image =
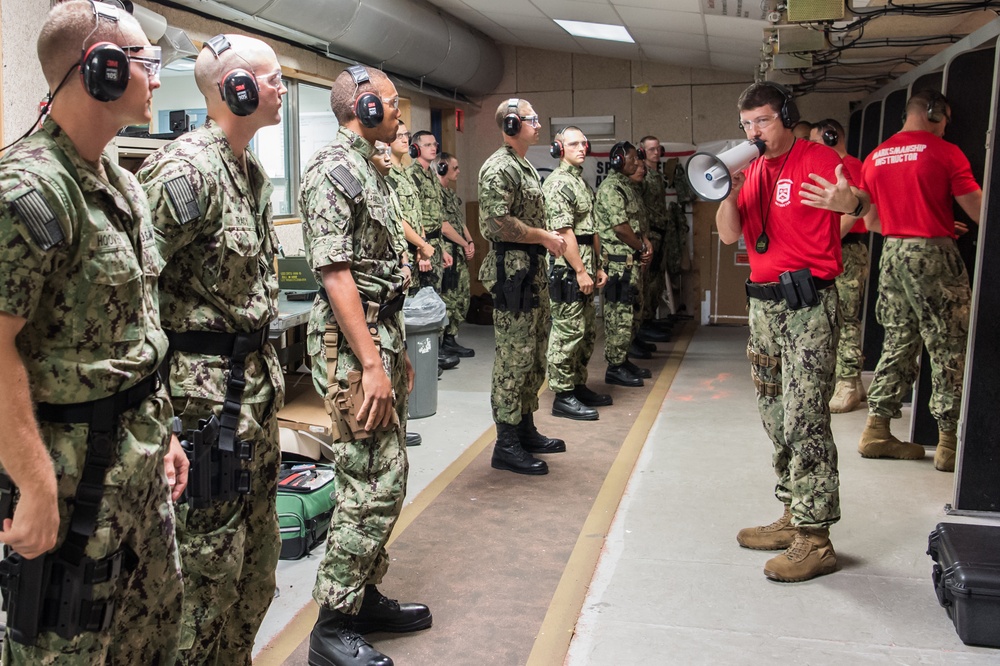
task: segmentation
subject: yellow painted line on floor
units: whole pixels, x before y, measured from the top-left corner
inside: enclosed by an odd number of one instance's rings
[[[403,508],[387,544],[391,545],[405,530],[447,487],[496,437],[496,426],[491,426],[440,474],[417,495],[412,502]],[[255,666],[281,666],[301,643],[307,640],[318,616],[318,605],[311,600],[258,655],[253,661]]]
[[[671,350],[670,356],[639,413],[605,479],[579,535],[535,641],[526,666],[550,666],[564,663],[574,631],[609,530],[634,467],[687,349],[695,327],[688,323],[681,331]]]

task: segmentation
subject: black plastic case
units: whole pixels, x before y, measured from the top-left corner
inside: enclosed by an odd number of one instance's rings
[[[928,554],[934,559],[932,578],[939,603],[945,608],[960,638],[965,644],[1000,648],[1000,526],[939,523],[929,536]]]

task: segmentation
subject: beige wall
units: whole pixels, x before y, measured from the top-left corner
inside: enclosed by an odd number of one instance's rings
[[[7,144],[23,134],[31,127],[38,114],[38,105],[48,91],[36,54],[35,44],[41,26],[50,7],[50,0],[0,0],[0,61],[2,65],[2,88],[0,92],[2,103],[2,140],[0,146]]]

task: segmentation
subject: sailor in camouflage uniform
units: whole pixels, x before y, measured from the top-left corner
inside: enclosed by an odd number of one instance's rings
[[[598,187],[595,204],[594,217],[601,243],[608,280],[603,293],[604,302],[603,311],[605,331],[605,358],[608,364],[605,376],[605,383],[629,387],[638,387],[644,384],[639,368],[629,362],[627,356],[633,336],[634,306],[637,300],[640,268],[652,260],[652,248],[645,242],[642,229],[644,212],[638,190],[629,179],[638,171],[640,163],[636,149],[630,142],[616,142],[609,154],[612,171]]]
[[[384,597],[377,588],[389,565],[385,546],[403,505],[408,467],[403,435],[413,370],[405,351],[402,304],[411,269],[405,263],[403,230],[392,209],[389,187],[370,161],[375,140],[394,141],[399,115],[397,89],[382,71],[358,65],[340,73],[331,90],[331,106],[341,126],[333,143],[316,153],[306,167],[299,201],[307,256],[323,287],[312,308],[307,335],[314,385],[324,397],[339,433],[333,442],[337,496],[324,555],[312,595],[321,608],[310,638],[310,663],[329,665],[392,664],[391,660],[372,648],[359,634],[375,631],[413,631],[431,626],[430,610],[419,604],[399,604]],[[346,414],[339,405],[353,403]]]
[[[0,538],[12,552],[2,563],[7,631],[3,646],[4,664],[172,664],[176,658],[182,591],[171,500],[182,494],[188,465],[178,441],[170,437],[171,405],[155,374],[167,351],[167,340],[160,326],[156,283],[161,264],[145,198],[137,180],[103,151],[122,125],[149,123],[151,93],[158,87],[159,47],[151,47],[136,20],[112,6],[67,1],[51,9],[38,40],[39,60],[52,94],[51,109],[40,130],[12,146],[0,162],[0,355],[6,375],[0,387],[2,493],[7,505]],[[80,53],[99,42],[108,59],[86,79],[79,74]],[[16,505],[10,513],[11,482],[19,489]],[[52,582],[43,586],[42,567],[52,567]],[[72,584],[55,585],[59,574]]]
[[[451,255],[444,250],[442,236],[442,223],[445,219],[442,189],[431,163],[438,157],[439,145],[435,137],[429,131],[423,130],[413,134],[409,153],[413,160],[406,170],[418,191],[421,209],[424,237],[437,251],[431,259],[431,273],[421,273],[419,282],[421,286],[432,286],[440,295],[443,270],[453,265]]]
[[[271,216],[271,184],[258,158],[247,147],[257,130],[280,123],[283,87],[280,66],[272,49],[259,40],[239,35],[221,35],[207,42],[195,64],[195,79],[206,100],[208,122],[149,156],[138,174],[148,197],[165,266],[160,279],[163,324],[170,339],[169,391],[185,434],[213,415],[224,424],[228,413],[239,425],[229,429],[228,445],[222,437],[211,443],[216,457],[240,441],[254,444],[250,462],[227,456],[230,473],[249,475],[249,485],[241,495],[228,488],[216,496],[193,498],[177,507],[177,534],[185,580],[183,625],[179,663],[196,665],[209,663],[250,664],[254,638],[273,597],[280,542],[275,504],[280,453],[276,412],[283,402],[283,375],[274,349],[268,341],[268,326],[277,313],[278,284],[273,265],[277,243]],[[226,102],[221,94],[227,73],[250,66],[256,82],[256,102]],[[193,462],[191,478],[220,476],[219,465]],[[225,413],[224,408],[234,373],[247,384]]]
[[[401,222],[406,240],[410,257],[418,264],[418,271],[431,271],[431,260],[436,251],[435,247],[424,238],[420,198],[417,187],[402,165],[402,157],[408,154],[410,145],[410,135],[404,123],[400,121],[395,140],[390,143],[392,166],[385,178],[387,183],[394,191],[399,202],[401,215]],[[411,280],[408,295],[414,295],[420,288],[419,280]]]
[[[475,256],[475,245],[465,224],[461,199],[455,190],[460,170],[458,159],[450,154],[441,152],[434,165],[441,186],[445,219],[442,225],[443,247],[452,256],[452,265],[443,271],[441,295],[447,306],[448,323],[445,329],[442,341],[442,349],[461,358],[474,357],[474,350],[460,345],[456,338],[460,325],[464,321],[469,308],[471,293],[470,278],[468,264]]]
[[[668,221],[668,212],[666,200],[666,188],[663,174],[660,170],[660,159],[662,152],[659,140],[653,136],[645,136],[638,142],[645,154],[645,171],[641,187],[643,203],[645,207],[649,224],[649,240],[654,252],[645,285],[644,306],[640,321],[642,328],[640,332],[649,342],[664,341],[670,337],[650,327],[666,288],[665,270],[666,266],[664,247]]]
[[[597,261],[600,255],[600,242],[595,232],[593,217],[594,192],[582,177],[582,166],[589,149],[587,138],[578,127],[565,127],[555,137],[549,152],[560,159],[559,167],[547,177],[543,185],[547,228],[560,234],[566,242],[566,251],[563,257],[553,260],[550,281],[552,324],[547,354],[549,387],[556,395],[552,408],[553,415],[579,420],[596,420],[600,416],[593,407],[612,404],[611,395],[595,393],[586,386],[588,364],[593,352],[596,338],[596,317],[593,293],[604,286],[608,277]]]
[[[492,374],[491,404],[498,435],[491,462],[494,468],[522,474],[540,475],[548,472],[547,463],[531,455],[565,451],[565,441],[542,436],[534,425],[533,414],[538,408],[538,393],[544,376],[549,324],[548,282],[544,266],[546,249],[558,258],[565,252],[565,240],[558,234],[545,229],[544,206],[540,180],[536,170],[525,158],[528,148],[538,142],[539,118],[528,101],[512,97],[500,104],[494,117],[503,134],[504,145],[488,158],[479,172],[478,187],[481,233],[492,245],[480,268],[480,278],[486,288],[493,292],[496,351]]]

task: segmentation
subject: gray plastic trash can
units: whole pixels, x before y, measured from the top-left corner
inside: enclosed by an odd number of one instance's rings
[[[436,413],[438,398],[438,340],[443,331],[446,319],[416,326],[406,324],[407,353],[415,372],[414,385],[409,397],[408,413],[409,419],[417,419],[431,416]]]

